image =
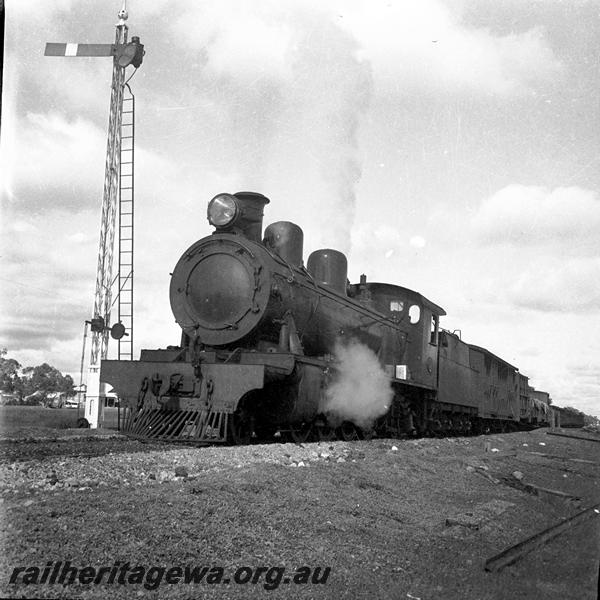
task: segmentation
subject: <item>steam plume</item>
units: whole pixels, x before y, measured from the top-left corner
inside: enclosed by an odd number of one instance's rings
[[[275,201],[269,209],[270,219],[296,221],[305,228],[306,248],[331,247],[349,253],[356,200],[356,187],[361,175],[358,133],[362,119],[369,106],[373,88],[371,64],[361,57],[361,49],[354,35],[344,26],[339,10],[298,0],[283,3],[272,0],[263,0],[250,4],[235,0],[224,0],[209,10],[200,2],[186,9],[176,30],[196,52],[198,83],[187,95],[203,98],[202,118],[194,111],[186,124],[206,146],[206,162],[217,163],[217,170],[227,173],[231,186],[262,191]],[[191,21],[198,27],[189,28]]]
[[[299,119],[302,130],[298,136],[303,142],[302,149],[310,154],[310,162],[304,163],[306,175],[318,182],[314,194],[320,200],[319,211],[323,222],[328,224],[322,242],[326,245],[348,253],[350,249],[350,233],[354,220],[356,196],[356,186],[362,175],[358,150],[358,129],[362,115],[368,107],[372,92],[372,77],[370,64],[357,58],[359,48],[355,39],[331,21],[313,17],[304,19],[303,26],[296,33],[294,49],[290,54],[291,67],[293,75],[292,96],[301,108]]]
[[[349,420],[361,427],[369,427],[375,419],[385,414],[390,406],[393,395],[389,380],[382,368],[375,354],[367,347],[357,342],[353,341],[348,344],[336,343],[335,354],[339,362],[336,377],[327,390],[326,395],[325,411],[340,421]]]

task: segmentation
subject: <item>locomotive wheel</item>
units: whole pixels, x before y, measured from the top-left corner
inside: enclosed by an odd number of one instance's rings
[[[318,425],[316,429],[317,433],[317,437],[318,441],[331,441],[336,439],[336,434],[335,429],[327,425]]]
[[[229,422],[229,426],[232,442],[236,445],[247,445],[251,443],[253,430],[252,431],[251,423],[246,414],[242,412],[243,413],[235,413],[230,416]]]
[[[346,441],[351,441],[360,439],[358,431],[355,425],[348,421],[344,421],[339,428],[339,434],[342,439]]]
[[[298,429],[294,429],[290,430],[290,437],[293,442],[298,443],[302,443],[306,442],[310,439],[312,432],[312,423],[303,423]]]
[[[367,429],[365,428],[360,428],[359,431],[359,439],[366,440],[368,440],[367,441],[372,439],[376,436],[376,432],[374,428]]]

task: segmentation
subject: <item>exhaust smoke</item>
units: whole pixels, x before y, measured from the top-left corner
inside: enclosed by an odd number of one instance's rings
[[[351,421],[360,427],[368,428],[372,425],[374,420],[384,415],[390,407],[394,393],[389,380],[373,351],[366,346],[355,341],[344,344],[338,341],[335,347],[335,355],[338,362],[333,381],[326,390],[325,412],[335,427],[345,420]]]

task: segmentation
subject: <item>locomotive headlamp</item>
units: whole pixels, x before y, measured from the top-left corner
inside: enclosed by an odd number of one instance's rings
[[[230,194],[217,194],[209,203],[207,211],[207,217],[210,224],[216,227],[224,227],[232,223],[238,215],[238,204],[236,198]]]

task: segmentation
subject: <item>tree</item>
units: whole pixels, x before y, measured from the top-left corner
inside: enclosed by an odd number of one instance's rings
[[[56,392],[65,394],[70,397],[75,394],[74,386],[72,378],[68,375],[64,376],[61,372],[47,363],[34,367],[27,367],[23,369],[23,381],[22,392],[24,396],[28,396],[37,392],[41,392],[45,395]]]
[[[64,394],[68,397],[75,395],[74,383],[70,375],[64,375],[57,369],[46,363],[33,367],[22,367],[19,362],[14,359],[6,357],[8,351],[4,347],[0,351],[0,392],[17,394],[22,402],[26,399],[25,403],[35,405],[45,403],[47,396],[54,393]]]
[[[5,358],[7,351],[4,347],[0,351],[0,391],[7,393],[19,393],[21,388],[21,379],[19,373],[21,366],[19,362],[11,358]]]

